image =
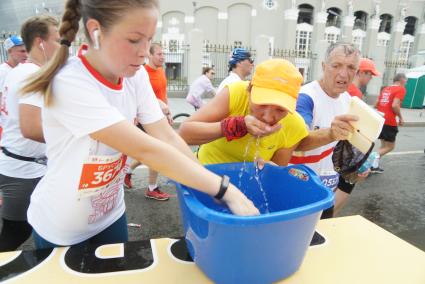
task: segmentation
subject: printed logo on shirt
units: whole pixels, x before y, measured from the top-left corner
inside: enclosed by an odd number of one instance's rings
[[[103,216],[116,207],[118,195],[120,189],[123,183],[123,179],[127,156],[120,154],[109,156],[89,156],[83,166],[80,182],[78,190],[81,197],[91,197],[92,211],[88,218],[88,225],[96,222]]]
[[[382,95],[380,102],[381,104],[385,105],[389,103],[390,101],[390,97],[391,93],[389,92],[383,92]]]
[[[8,116],[8,111],[6,105],[7,92],[8,90],[7,86],[5,86],[1,97],[0,106],[0,114],[3,115]]]

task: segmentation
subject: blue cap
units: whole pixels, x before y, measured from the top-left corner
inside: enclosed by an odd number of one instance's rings
[[[8,38],[4,41],[4,46],[5,50],[9,50],[11,48],[15,46],[19,46],[24,45],[24,43],[21,37],[19,36],[14,35]]]
[[[239,62],[251,58],[251,54],[247,49],[243,48],[235,48],[233,51],[229,60],[229,64],[230,66],[234,65]]]

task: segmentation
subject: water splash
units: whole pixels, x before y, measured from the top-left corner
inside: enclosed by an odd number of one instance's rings
[[[241,183],[243,175],[243,173],[247,171],[246,160],[247,162],[248,154],[249,150],[254,139],[254,137],[251,137],[248,141],[248,143],[247,143],[243,157],[243,164],[238,176],[239,177],[238,186],[239,189],[242,190],[241,187]],[[242,192],[245,194],[245,193],[243,190]]]
[[[262,194],[264,200],[264,204],[261,205],[259,209],[261,213],[270,213],[268,199],[262,185],[259,175],[259,168],[257,160],[259,159],[259,153],[260,139],[261,138],[257,137],[256,142],[256,150],[255,154],[254,159],[255,172],[254,177],[259,187],[259,189]]]

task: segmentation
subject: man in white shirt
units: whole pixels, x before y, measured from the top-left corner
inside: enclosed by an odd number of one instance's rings
[[[249,51],[243,48],[235,48],[232,53],[229,62],[229,74],[220,84],[217,90],[217,94],[227,85],[238,81],[245,80],[252,72],[254,64],[252,63],[254,62]]]
[[[189,102],[193,107],[194,105],[195,110],[199,109],[203,104],[202,96],[207,93],[215,93],[215,90],[213,86],[211,81],[215,74],[214,68],[209,67],[204,67],[202,73],[203,75],[199,77],[191,84],[188,95],[187,94],[186,101]]]
[[[8,60],[1,64],[0,65],[0,93],[2,93],[2,89],[4,81],[7,75],[12,68],[16,67],[20,63],[24,63],[27,58],[27,53],[22,38],[14,35],[8,38],[4,42],[4,48],[8,54]]]
[[[329,46],[326,52],[324,61],[322,63],[323,75],[321,79],[313,81],[303,86],[300,90],[297,102],[296,110],[304,119],[307,125],[310,130],[323,129],[330,128],[333,122],[336,117],[347,113],[350,101],[350,96],[347,91],[358,69],[360,58],[360,52],[353,44],[349,43],[338,42]],[[326,218],[334,216],[344,205],[355,185],[347,182],[335,171],[332,156],[337,141],[332,142],[312,150],[300,153],[296,153],[291,159],[291,163],[296,164],[305,164],[314,170],[320,177],[323,183],[335,192],[335,206],[324,211],[322,218]]]
[[[27,58],[27,53],[22,38],[14,35],[8,38],[4,41],[4,48],[8,54],[8,60],[1,64],[0,65],[0,99],[3,92],[3,88],[4,82],[8,73],[15,67],[20,63],[24,63]],[[4,112],[1,109],[0,112]]]

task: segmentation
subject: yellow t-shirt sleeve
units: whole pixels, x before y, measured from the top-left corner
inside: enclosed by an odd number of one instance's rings
[[[249,95],[247,91],[248,86],[249,82],[247,81],[237,81],[239,82],[232,83],[228,85],[227,86],[229,90],[229,116],[231,116],[246,115],[249,109],[247,106],[249,101]]]
[[[280,139],[281,143],[279,148],[290,148],[299,142],[308,135],[308,131],[305,123],[302,117],[297,113],[296,112],[287,115],[282,121],[283,139]]]

